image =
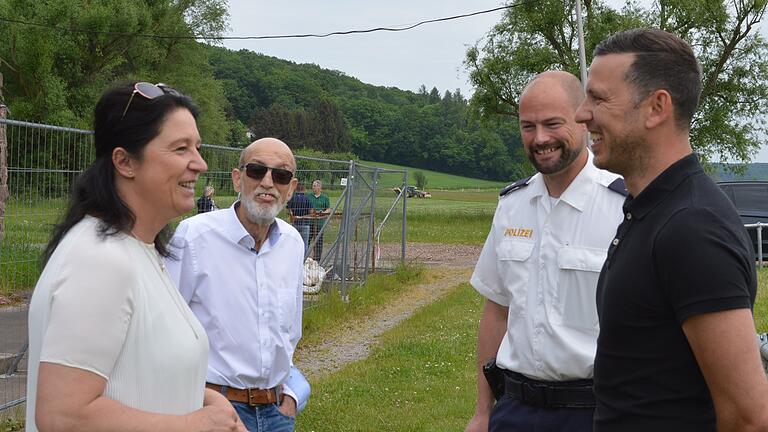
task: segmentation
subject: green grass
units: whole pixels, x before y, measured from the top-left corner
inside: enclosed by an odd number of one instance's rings
[[[407,168],[408,176],[408,183],[412,185],[416,184],[413,175],[417,170],[423,172],[427,180],[427,184],[426,189],[430,191],[434,189],[501,189],[507,184],[515,180],[511,178],[509,182],[492,181],[465,177],[444,173],[422,169],[377,162],[361,161],[362,164],[374,167],[402,170]],[[381,187],[391,188],[401,185],[403,179],[391,174],[384,174],[379,183]]]
[[[498,195],[495,191],[477,192],[436,191],[431,199],[408,199],[407,204],[407,241],[423,243],[458,244],[483,244],[489,231],[494,212],[498,201]],[[403,218],[399,214],[393,216],[398,223],[388,223],[382,232],[381,242],[394,242],[399,240],[401,234],[399,221]]]
[[[497,191],[468,191],[445,190],[434,192],[431,199],[407,199],[407,241],[412,242],[454,244],[482,244],[488,232],[497,200]],[[5,235],[0,246],[0,296],[31,290],[40,273],[39,261],[41,252],[48,241],[53,227],[67,203],[62,199],[31,203],[12,200],[8,202]],[[384,243],[399,242],[402,234],[402,204],[398,204],[384,227],[380,241]],[[396,196],[391,190],[383,189],[378,192],[375,213],[375,229],[379,226]],[[339,224],[337,220],[326,228],[325,243],[330,245],[338,234]],[[214,197],[219,208],[228,208],[237,197],[224,195]],[[333,206],[340,198],[341,190],[329,190]],[[364,222],[357,228],[361,239],[367,238],[367,226]]]
[[[758,268],[757,272],[758,280],[758,287],[756,299],[754,307],[754,317],[757,333],[764,333],[768,332],[768,267],[762,268]]]
[[[407,241],[423,243],[458,244],[483,244],[488,233],[498,200],[498,191],[453,191],[445,190],[433,192],[433,198],[425,199],[412,198],[407,200]],[[401,235],[402,208],[400,204],[393,212],[383,230],[381,238],[381,242],[399,242]],[[378,193],[376,204],[376,228],[381,223],[395,196],[391,191],[384,190]],[[338,229],[338,222],[327,227],[326,243],[336,236]],[[333,207],[340,198],[341,190],[327,191]],[[235,197],[216,198],[217,206],[221,201],[220,208],[231,205]],[[288,218],[283,211],[284,220]]]
[[[11,408],[0,412],[0,432],[15,432],[24,430],[25,418],[25,405],[18,405]]]
[[[349,300],[347,304],[341,300],[341,296],[334,292],[330,295],[322,295],[318,298],[318,302],[303,312],[303,330],[301,344],[306,345],[316,344],[330,337],[334,330],[349,320],[362,318],[371,314],[379,307],[386,304],[409,287],[422,281],[424,274],[424,266],[413,263],[397,266],[393,274],[376,273],[369,275],[366,284],[349,291]]]
[[[24,430],[24,421],[20,420],[10,419],[11,418],[3,420],[0,424],[0,432],[11,432],[20,431]]]
[[[40,273],[40,256],[49,239],[54,224],[66,205],[64,200],[54,199],[33,203],[11,199],[6,203],[5,224],[0,253],[0,295],[7,295],[31,289]]]
[[[313,394],[306,410],[298,418],[296,430],[302,432],[341,431],[380,431],[397,432],[432,431],[437,432],[462,431],[473,412],[475,400],[475,352],[477,327],[483,300],[467,283],[460,285],[444,298],[422,309],[398,326],[382,335],[381,343],[367,359],[352,364],[340,371],[313,382]]]

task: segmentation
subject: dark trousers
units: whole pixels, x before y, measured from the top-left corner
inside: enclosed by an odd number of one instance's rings
[[[495,405],[490,416],[489,427],[489,432],[591,432],[593,428],[593,418],[594,408],[539,408],[527,405],[517,400],[511,398],[505,394]]]
[[[314,246],[314,259],[319,262],[321,258],[323,249],[323,240],[324,234],[317,235],[322,228],[322,224],[314,224],[311,226],[310,237],[310,245],[316,238],[316,242]]]

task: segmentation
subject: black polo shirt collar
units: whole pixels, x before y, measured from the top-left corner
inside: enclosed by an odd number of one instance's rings
[[[686,179],[695,174],[704,171],[699,162],[698,156],[694,153],[691,153],[674,163],[653,180],[637,197],[628,196],[623,206],[624,213],[630,217],[638,219],[642,219],[659,204]]]

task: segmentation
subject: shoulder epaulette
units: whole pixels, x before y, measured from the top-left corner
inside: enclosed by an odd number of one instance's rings
[[[533,176],[530,176],[519,180],[505,187],[499,194],[500,197],[506,196],[508,194],[512,192],[527,186],[529,182]]]
[[[626,185],[623,179],[624,178],[618,178],[608,185],[608,189],[620,194],[625,197],[628,196],[628,191],[626,187]]]

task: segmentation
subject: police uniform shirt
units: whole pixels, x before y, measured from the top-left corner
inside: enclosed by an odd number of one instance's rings
[[[597,304],[601,327],[595,364],[594,388],[597,399],[595,415],[595,431],[643,432],[647,431],[712,432],[716,431],[716,417],[708,387],[681,326],[690,316],[727,310],[752,307],[756,295],[755,259],[750,239],[733,205],[717,186],[704,172],[695,155],[691,154],[672,165],[649,184],[637,197],[628,199],[624,207],[625,215],[610,248],[597,288]]]
[[[538,380],[557,381],[592,378],[598,323],[595,301],[596,284],[608,247],[621,220],[624,195],[608,188],[619,176],[594,167],[591,153],[585,166],[553,206],[541,174],[533,176],[527,185],[502,196],[495,213],[491,229],[470,282],[478,292],[497,304],[509,307],[507,330],[497,353],[497,365]]]

